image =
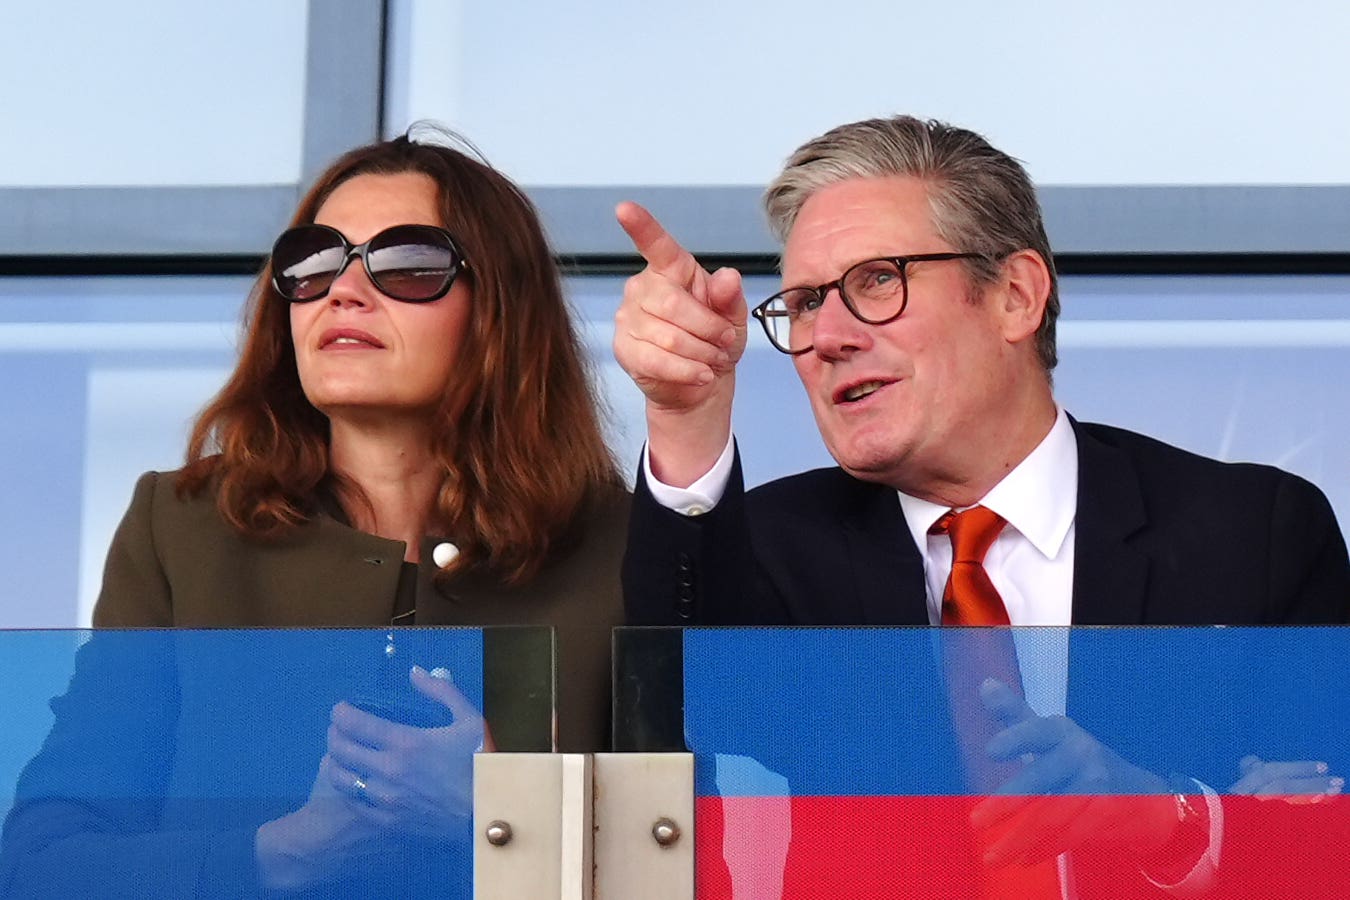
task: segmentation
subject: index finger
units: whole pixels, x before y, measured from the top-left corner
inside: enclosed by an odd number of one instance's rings
[[[1237,794],[1258,794],[1271,785],[1282,785],[1288,782],[1312,779],[1324,779],[1328,772],[1328,766],[1324,761],[1310,761],[1264,762],[1259,761],[1256,765],[1244,768],[1244,776],[1229,788],[1228,793]]]
[[[674,280],[686,289],[690,287],[699,266],[693,256],[679,244],[650,212],[640,205],[631,201],[625,201],[617,205],[615,212],[617,220],[627,234],[637,250],[654,270]]]

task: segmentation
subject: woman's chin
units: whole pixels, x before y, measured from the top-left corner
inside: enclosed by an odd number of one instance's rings
[[[331,421],[340,421],[358,424],[392,423],[405,420],[427,420],[434,409],[434,404],[412,402],[404,398],[382,396],[374,397],[365,395],[349,396],[319,398],[320,403],[311,398],[311,404]]]

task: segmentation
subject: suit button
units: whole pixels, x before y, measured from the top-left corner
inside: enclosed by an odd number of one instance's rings
[[[677,558],[676,589],[676,599],[675,610],[678,618],[682,621],[688,621],[694,618],[695,598],[693,560],[689,553],[680,552]]]

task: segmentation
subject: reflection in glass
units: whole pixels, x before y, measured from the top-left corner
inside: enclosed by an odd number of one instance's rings
[[[1224,628],[1012,629],[1027,696],[1056,696],[1035,681],[1059,681],[1063,710],[1034,709],[1006,684],[978,680],[979,705],[963,713],[951,701],[950,662],[974,656],[990,633],[956,629],[693,629],[683,632],[684,735],[695,756],[699,898],[738,897],[747,884],[785,898],[833,896],[982,896],[1008,871],[1023,885],[1038,867],[1054,896],[1067,883],[1077,898],[1157,896],[1158,884],[1175,884],[1198,874],[1204,897],[1342,897],[1350,895],[1350,804],[1341,796],[1350,757],[1344,698],[1350,695],[1350,629],[1310,628]],[[993,786],[974,785],[961,752],[962,715],[985,715],[992,730],[984,752],[1012,768]]]
[[[484,689],[485,647],[495,640],[476,629],[390,629],[26,632],[4,633],[4,666],[27,667],[30,661],[76,654],[69,689],[50,704],[56,717],[38,752],[15,782],[0,855],[0,895],[18,897],[203,897],[248,895],[256,889],[255,841],[259,830],[305,807],[318,812],[305,821],[317,829],[340,827],[349,836],[337,858],[322,859],[325,875],[314,888],[328,896],[467,897],[471,895],[471,759],[484,737],[478,713],[490,693],[504,735],[524,735],[541,720],[537,690],[522,709],[511,697],[526,681]],[[369,770],[338,786],[323,783],[329,732],[363,705],[395,719],[418,712],[408,678],[412,666],[455,687],[466,701],[453,720],[429,729],[378,720],[382,733],[399,739],[423,736],[445,748],[438,771],[464,800],[450,821],[438,813],[420,819],[414,797],[395,821],[379,806],[393,774]],[[540,642],[551,651],[550,630],[518,628],[501,640],[519,650]],[[35,742],[51,720],[33,713],[18,716],[15,742]],[[37,710],[36,697],[15,697],[14,709]],[[304,825],[292,836],[303,847]],[[24,684],[17,675],[2,684]]]

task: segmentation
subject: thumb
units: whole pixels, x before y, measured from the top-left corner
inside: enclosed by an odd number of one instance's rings
[[[742,277],[738,270],[731,268],[720,268],[710,276],[707,289],[707,302],[710,308],[721,315],[734,325],[743,327],[747,318],[747,308],[743,288]]]
[[[980,685],[980,699],[986,709],[992,714],[1002,727],[1007,728],[1020,722],[1035,719],[1036,716],[1024,699],[1005,683],[993,678],[988,678]]]
[[[413,686],[418,692],[450,709],[456,721],[475,718],[479,716],[478,710],[454,684],[447,671],[443,677],[438,669],[436,675],[429,673],[421,667],[416,665],[411,668],[409,677]]]

